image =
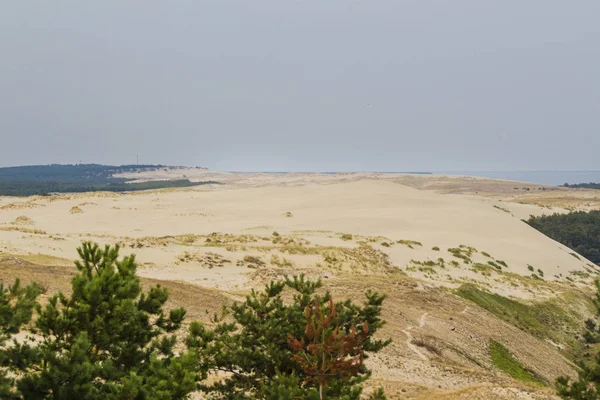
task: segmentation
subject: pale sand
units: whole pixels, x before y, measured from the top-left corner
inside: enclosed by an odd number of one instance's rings
[[[96,193],[24,198],[0,198],[0,264],[9,282],[16,276],[33,279],[50,288],[66,288],[73,270],[56,257],[74,260],[81,240],[124,244],[123,254],[134,253],[141,264],[140,275],[158,280],[169,289],[172,300],[188,309],[191,319],[204,319],[229,301],[242,299],[249,289],[286,274],[306,273],[311,278],[320,277],[336,299],[349,297],[358,302],[367,287],[388,295],[383,312],[387,322],[380,334],[394,339],[391,345],[368,361],[373,370],[372,386],[384,385],[390,398],[457,399],[470,398],[554,398],[552,389],[525,386],[498,372],[492,365],[487,348],[490,338],[502,342],[523,364],[551,383],[560,375],[574,375],[574,368],[554,346],[498,319],[494,315],[437,286],[455,287],[474,280],[492,291],[521,298],[553,297],[577,284],[586,293],[594,267],[570,255],[571,251],[521,222],[522,217],[566,210],[557,207],[550,209],[535,205],[549,195],[555,199],[582,193],[590,199],[596,194],[549,188],[545,191],[525,184],[479,178],[374,174],[315,175],[311,174],[226,174],[194,169],[198,177],[207,177],[227,184],[127,194]],[[446,249],[463,245],[478,249],[472,256],[473,263],[488,263],[484,251],[509,265],[500,273],[491,268],[482,272],[452,256]],[[150,173],[145,179],[179,178],[183,170]],[[423,268],[410,260],[422,262],[444,258],[445,267]],[[544,280],[533,280],[527,265],[544,271]],[[438,354],[418,345],[418,339],[434,345]],[[569,307],[582,307],[581,320],[587,319],[586,306],[569,303]],[[41,266],[33,266],[11,256],[18,255]],[[398,240],[420,241],[410,248]],[[419,279],[408,278],[393,271],[402,271]],[[352,234],[352,240],[342,240],[342,234]],[[519,205],[524,196],[532,201]],[[450,266],[451,261],[459,261],[459,267]],[[200,287],[172,281],[187,281]]]
[[[14,220],[20,216],[28,217],[33,223],[18,230],[0,230],[0,250],[13,254],[39,253],[70,259],[77,258],[75,249],[81,240],[93,240],[103,243],[125,242],[144,237],[161,237],[187,234],[206,235],[216,232],[238,235],[249,234],[269,237],[274,230],[284,235],[300,236],[318,246],[356,247],[361,237],[383,237],[370,244],[387,256],[393,267],[405,269],[411,260],[425,261],[443,258],[447,263],[455,259],[446,249],[463,245],[475,247],[480,252],[473,255],[473,262],[486,263],[489,259],[480,254],[484,251],[508,264],[507,272],[529,276],[528,264],[543,271],[546,280],[564,279],[574,271],[585,271],[587,260],[573,257],[570,250],[526,225],[520,219],[550,211],[534,205],[509,203],[498,197],[438,193],[441,181],[447,179],[475,193],[477,184],[489,185],[490,180],[475,178],[442,178],[434,176],[399,176],[376,174],[319,175],[311,174],[274,175],[270,174],[221,174],[198,169],[198,174],[230,176],[237,183],[203,186],[197,188],[125,194],[87,194],[19,199],[0,198],[0,229],[12,229]],[[143,247],[132,250],[147,267],[140,272],[149,277],[183,280],[202,285],[230,289],[247,287],[253,271],[235,264],[247,254],[260,250],[245,249],[205,248],[203,240],[190,246],[173,243],[159,244],[145,243]],[[447,268],[435,276],[417,270],[410,273],[434,281],[450,283],[455,279],[498,280],[494,270],[489,278],[472,271],[469,264],[457,268]],[[217,268],[198,268],[200,260],[177,261],[186,250],[201,257],[207,252],[217,253],[231,261]],[[295,269],[312,268],[323,258],[319,255],[283,255],[294,262]],[[429,182],[437,191],[415,189],[395,182],[401,180]],[[412,249],[400,244],[385,248],[381,243],[412,239],[423,244]],[[340,232],[355,235],[355,240],[347,242],[340,239]],[[513,291],[509,294],[526,296],[521,290]],[[34,233],[25,229],[41,230],[47,234]],[[267,264],[272,254],[268,253],[263,257]],[[432,251],[433,246],[439,247],[442,251]]]

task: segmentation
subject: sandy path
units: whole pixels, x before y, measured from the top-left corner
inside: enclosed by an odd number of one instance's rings
[[[406,343],[409,349],[419,356],[422,360],[427,361],[429,360],[427,356],[421,352],[417,346],[412,343],[413,337],[410,331],[416,327],[411,325],[407,329],[402,331],[407,337]],[[418,328],[424,327],[428,313],[422,314],[420,318]]]

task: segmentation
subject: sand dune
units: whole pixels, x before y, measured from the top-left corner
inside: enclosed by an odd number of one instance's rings
[[[122,194],[83,194],[23,199],[10,203],[4,201],[0,216],[0,249],[12,253],[40,253],[69,259],[76,257],[75,248],[80,241],[91,239],[104,243],[135,241],[141,238],[174,236],[190,234],[202,237],[218,232],[224,234],[270,236],[274,230],[285,236],[300,237],[321,248],[353,248],[366,241],[376,251],[389,258],[390,266],[433,281],[450,283],[454,279],[499,280],[496,271],[474,271],[472,264],[483,265],[498,259],[506,264],[501,271],[529,276],[531,267],[541,271],[546,280],[563,280],[575,271],[585,272],[587,261],[573,257],[570,250],[546,237],[522,222],[519,218],[544,210],[536,206],[499,202],[493,198],[469,195],[447,194],[415,189],[389,180],[364,179],[324,184],[317,175],[302,185],[287,186],[273,177],[274,183],[269,186],[248,187],[244,185],[214,185],[192,189]],[[148,276],[167,277],[221,287],[227,282],[243,288],[248,269],[238,269],[235,265],[249,249],[207,248],[204,241],[183,245],[178,241],[158,244],[147,241],[136,249],[139,260],[153,267],[145,272]],[[184,251],[198,252],[196,259],[208,251],[216,252],[230,262],[217,272],[185,267],[194,264],[194,257],[181,263],[177,259]],[[435,275],[429,270],[411,264],[411,259],[421,263],[441,259],[447,263],[460,262],[461,266],[439,269]],[[319,251],[309,256],[293,255],[288,256],[297,268],[313,267],[321,261]],[[446,250],[461,246],[474,249],[470,264],[454,256]],[[35,221],[35,230],[12,224],[19,216]],[[410,247],[397,242],[402,240],[415,241],[422,244]],[[353,235],[353,241],[342,241],[341,234]],[[256,244],[253,250],[265,250]]]
[[[366,287],[388,294],[383,315],[388,322],[381,335],[392,338],[394,343],[370,361],[374,372],[373,385],[383,385],[391,398],[554,398],[552,389],[525,385],[498,371],[489,356],[490,339],[503,343],[518,360],[548,384],[561,375],[576,373],[559,349],[570,345],[561,338],[573,338],[573,329],[589,317],[590,281],[597,268],[586,260],[573,257],[570,250],[529,227],[520,219],[565,209],[538,206],[536,199],[520,205],[526,185],[480,178],[370,174],[317,175],[313,174],[220,174],[226,184],[121,194],[113,193],[74,194],[26,198],[0,198],[0,280],[8,282],[16,277],[42,282],[50,291],[67,288],[74,270],[68,263],[77,257],[76,248],[82,240],[122,244],[124,253],[135,253],[145,282],[159,282],[170,289],[174,305],[187,307],[192,318],[206,319],[205,309],[215,313],[222,304],[242,298],[249,290],[284,275],[304,273],[310,278],[321,278],[335,297],[360,300]],[[552,342],[524,331],[440,286],[455,288],[466,283],[477,283],[480,288],[526,301],[548,299],[559,309],[567,306],[577,320],[558,330]],[[166,170],[147,179],[179,177]],[[560,190],[550,193],[553,199],[572,192]],[[197,170],[199,175],[217,176],[209,171]]]

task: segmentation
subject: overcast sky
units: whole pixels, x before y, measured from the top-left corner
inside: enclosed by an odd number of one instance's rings
[[[268,171],[343,171],[600,169],[600,0],[533,0],[459,1],[347,0],[79,1],[17,1],[4,1],[0,15],[0,165],[90,162],[116,164],[135,163],[137,153],[143,163],[200,166],[221,170]]]

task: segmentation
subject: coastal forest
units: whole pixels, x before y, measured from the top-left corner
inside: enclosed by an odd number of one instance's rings
[[[131,182],[133,179],[115,178],[114,175],[121,173],[155,170],[166,167],[161,165],[133,165],[113,166],[94,164],[84,164],[66,165],[52,164],[48,165],[24,166],[0,168],[0,196],[18,196],[47,195],[53,193],[110,191],[112,192],[138,191],[142,190],[193,186],[216,183],[212,181],[200,182],[192,182],[187,179],[143,182]]]
[[[600,183],[589,182],[591,183],[587,183],[571,184],[566,183],[562,186],[569,188],[581,188],[596,189],[600,189]]]
[[[543,233],[547,236],[563,244],[596,264],[600,265],[600,210],[595,210],[588,212],[580,211],[567,214],[561,214],[547,215],[538,217],[532,216],[526,222],[531,226]]]

